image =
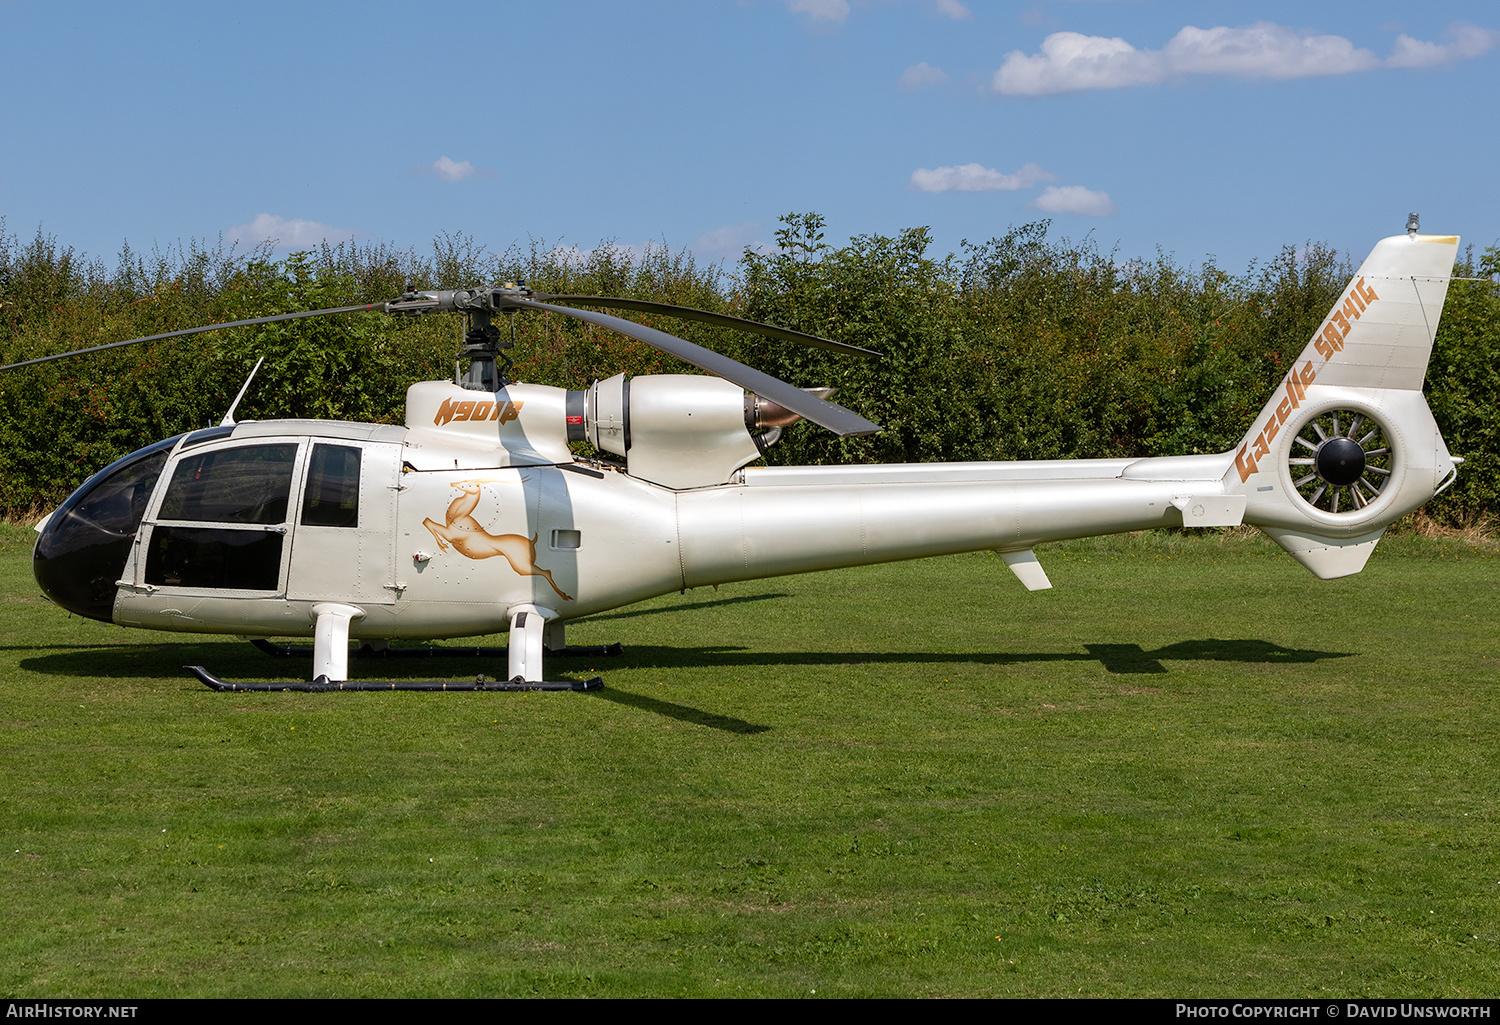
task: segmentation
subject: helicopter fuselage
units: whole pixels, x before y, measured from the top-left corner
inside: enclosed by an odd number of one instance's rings
[[[795,467],[751,466],[802,406],[817,414],[821,400],[770,402],[721,377],[669,375],[610,379],[578,391],[515,383],[491,392],[453,382],[424,382],[408,389],[406,426],[310,421],[249,422],[198,431],[149,446],[97,473],[40,525],[33,570],[47,595],[70,611],[127,626],[259,636],[315,636],[318,674],[339,681],[348,638],[443,638],[511,630],[510,677],[540,680],[542,650],[562,648],[561,623],[669,592],[726,582],[987,549],[995,550],[1028,589],[1051,587],[1032,550],[1040,542],[1159,527],[1257,525],[1320,578],[1359,572],[1386,526],[1450,484],[1456,469],[1420,390],[1458,239],[1412,233],[1380,242],[1234,451],[1166,458]]]
[[[565,621],[673,591],[740,580],[983,549],[1015,553],[1058,538],[1183,524],[1182,495],[1218,503],[1204,522],[1238,522],[1236,504],[1220,492],[1226,456],[1197,457],[1197,484],[1133,478],[1131,468],[1165,461],[1132,459],[860,466],[738,468],[719,484],[675,489],[630,474],[628,465],[563,456],[567,443],[541,437],[527,415],[528,446],[490,448],[495,458],[480,457],[473,432],[446,445],[434,430],[322,421],[250,422],[197,432],[151,447],[98,474],[44,523],[37,550],[37,576],[56,601],[80,613],[131,627],[289,637],[312,634],[315,604],[340,601],[364,613],[349,625],[351,637],[441,638],[503,631],[517,605],[538,607]],[[538,386],[515,386],[479,401],[494,407],[561,411],[566,393]],[[145,462],[154,460],[154,479],[127,481],[140,520],[110,519],[90,494],[105,498]],[[78,552],[96,553],[88,571],[80,571]],[[558,462],[532,462],[552,447]],[[509,425],[485,419],[497,437]],[[131,502],[112,498],[122,514]]]
[[[146,448],[95,476],[42,524],[34,561],[38,579],[56,602],[82,614],[132,627],[261,636],[311,636],[319,604],[335,602],[359,609],[348,635],[357,638],[444,638],[505,631],[517,608],[534,608],[558,623],[679,590],[742,580],[989,549],[999,552],[1028,588],[1050,586],[1030,550],[1041,542],[1150,528],[1239,524],[1253,495],[1233,494],[1234,453],[1168,458],[737,468],[721,483],[674,489],[632,474],[628,464],[566,456],[563,390],[515,384],[481,403],[521,405],[515,447],[475,444],[476,431],[448,442],[431,429],[324,421],[251,422],[199,431]],[[1440,474],[1437,465],[1420,469],[1408,506],[1426,498]],[[550,440],[532,420],[545,410],[558,413]],[[1257,522],[1275,524],[1274,508],[1263,502]],[[508,424],[486,418],[497,439]]]

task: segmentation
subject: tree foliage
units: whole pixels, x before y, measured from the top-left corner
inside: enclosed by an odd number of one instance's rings
[[[195,242],[145,255],[123,246],[112,269],[40,232],[24,245],[0,224],[0,359],[6,362],[214,322],[391,299],[409,285],[426,288],[521,280],[544,292],[628,296],[708,309],[785,326],[878,350],[880,359],[856,359],[690,322],[647,316],[635,317],[803,386],[835,385],[839,400],[886,428],[870,438],[842,439],[804,423],[792,427],[768,457],[778,463],[1151,456],[1232,448],[1350,278],[1350,262],[1319,244],[1288,248],[1235,276],[1209,262],[1190,270],[1162,252],[1149,260],[1123,260],[1093,243],[1053,237],[1048,221],[1026,224],[937,260],[925,227],[829,245],[822,217],[808,212],[784,217],[773,251],[747,251],[732,272],[657,244],[638,251],[607,242],[587,251],[536,241],[494,254],[465,234],[439,234],[429,256],[384,245],[339,244],[274,259],[269,251]],[[362,314],[302,320],[153,343],[0,375],[0,508],[11,515],[57,502],[96,468],[152,440],[217,422],[257,359],[266,359],[236,416],[263,419],[298,416],[400,423],[408,383],[450,376],[462,326],[456,317],[397,318]],[[1500,270],[1500,248],[1460,263],[1452,286],[1429,373],[1429,399],[1451,449],[1469,460],[1435,511],[1457,521],[1500,511],[1500,304],[1492,282]],[[563,316],[517,316],[514,378],[572,388],[612,375],[694,371],[646,346]]]

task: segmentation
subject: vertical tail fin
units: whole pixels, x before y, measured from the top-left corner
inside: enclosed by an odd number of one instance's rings
[[[1328,578],[1359,572],[1387,525],[1431,499],[1455,467],[1420,390],[1457,254],[1458,237],[1411,233],[1379,241],[1247,433],[1224,480],[1226,493],[1247,495],[1245,522],[1256,524],[1319,577]]]

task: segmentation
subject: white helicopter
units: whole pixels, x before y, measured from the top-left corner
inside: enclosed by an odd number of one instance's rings
[[[566,653],[565,622],[673,591],[772,576],[992,548],[1029,590],[1051,587],[1033,548],[1042,542],[1151,528],[1256,525],[1321,579],[1360,572],[1386,527],[1451,485],[1461,460],[1450,455],[1420,389],[1457,253],[1457,236],[1422,235],[1412,214],[1405,234],[1379,241],[1235,451],[1163,458],[778,467],[749,467],[787,424],[803,417],[844,436],[872,433],[879,426],[825,400],[826,390],[803,390],[665,333],[608,315],[556,305],[560,301],[660,312],[744,327],[736,318],[629,300],[545,295],[520,286],[408,293],[388,303],[291,314],[168,333],[54,357],[202,331],[331,313],[460,311],[468,316],[466,375],[408,388],[405,426],[306,420],[225,423],[149,445],[96,473],[38,524],[33,571],[46,595],[71,612],[124,626],[257,637],[313,636],[313,680],[307,683],[232,683],[187,667],[215,689],[587,689],[600,681],[545,681],[544,657]],[[636,337],[715,375],[618,376],[575,391],[506,381],[494,314],[545,309]],[[349,638],[381,652],[392,638],[450,638],[509,630],[507,680],[469,683],[349,681]],[[845,352],[867,351],[763,324],[750,329]],[[591,444],[598,458],[574,457],[575,442]]]

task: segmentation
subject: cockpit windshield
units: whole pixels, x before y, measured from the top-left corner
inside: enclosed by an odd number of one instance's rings
[[[53,544],[68,548],[72,537],[77,534],[102,535],[91,538],[90,543],[99,543],[105,538],[128,538],[139,528],[149,499],[172,447],[178,439],[174,437],[133,453],[104,468],[77,490],[52,516],[47,531]]]
[[[148,501],[179,434],[121,458],[89,479],[52,514],[38,540],[33,555],[33,572],[45,592],[61,606],[83,616],[110,621],[115,593],[115,583],[124,567],[132,540],[142,521]]]

